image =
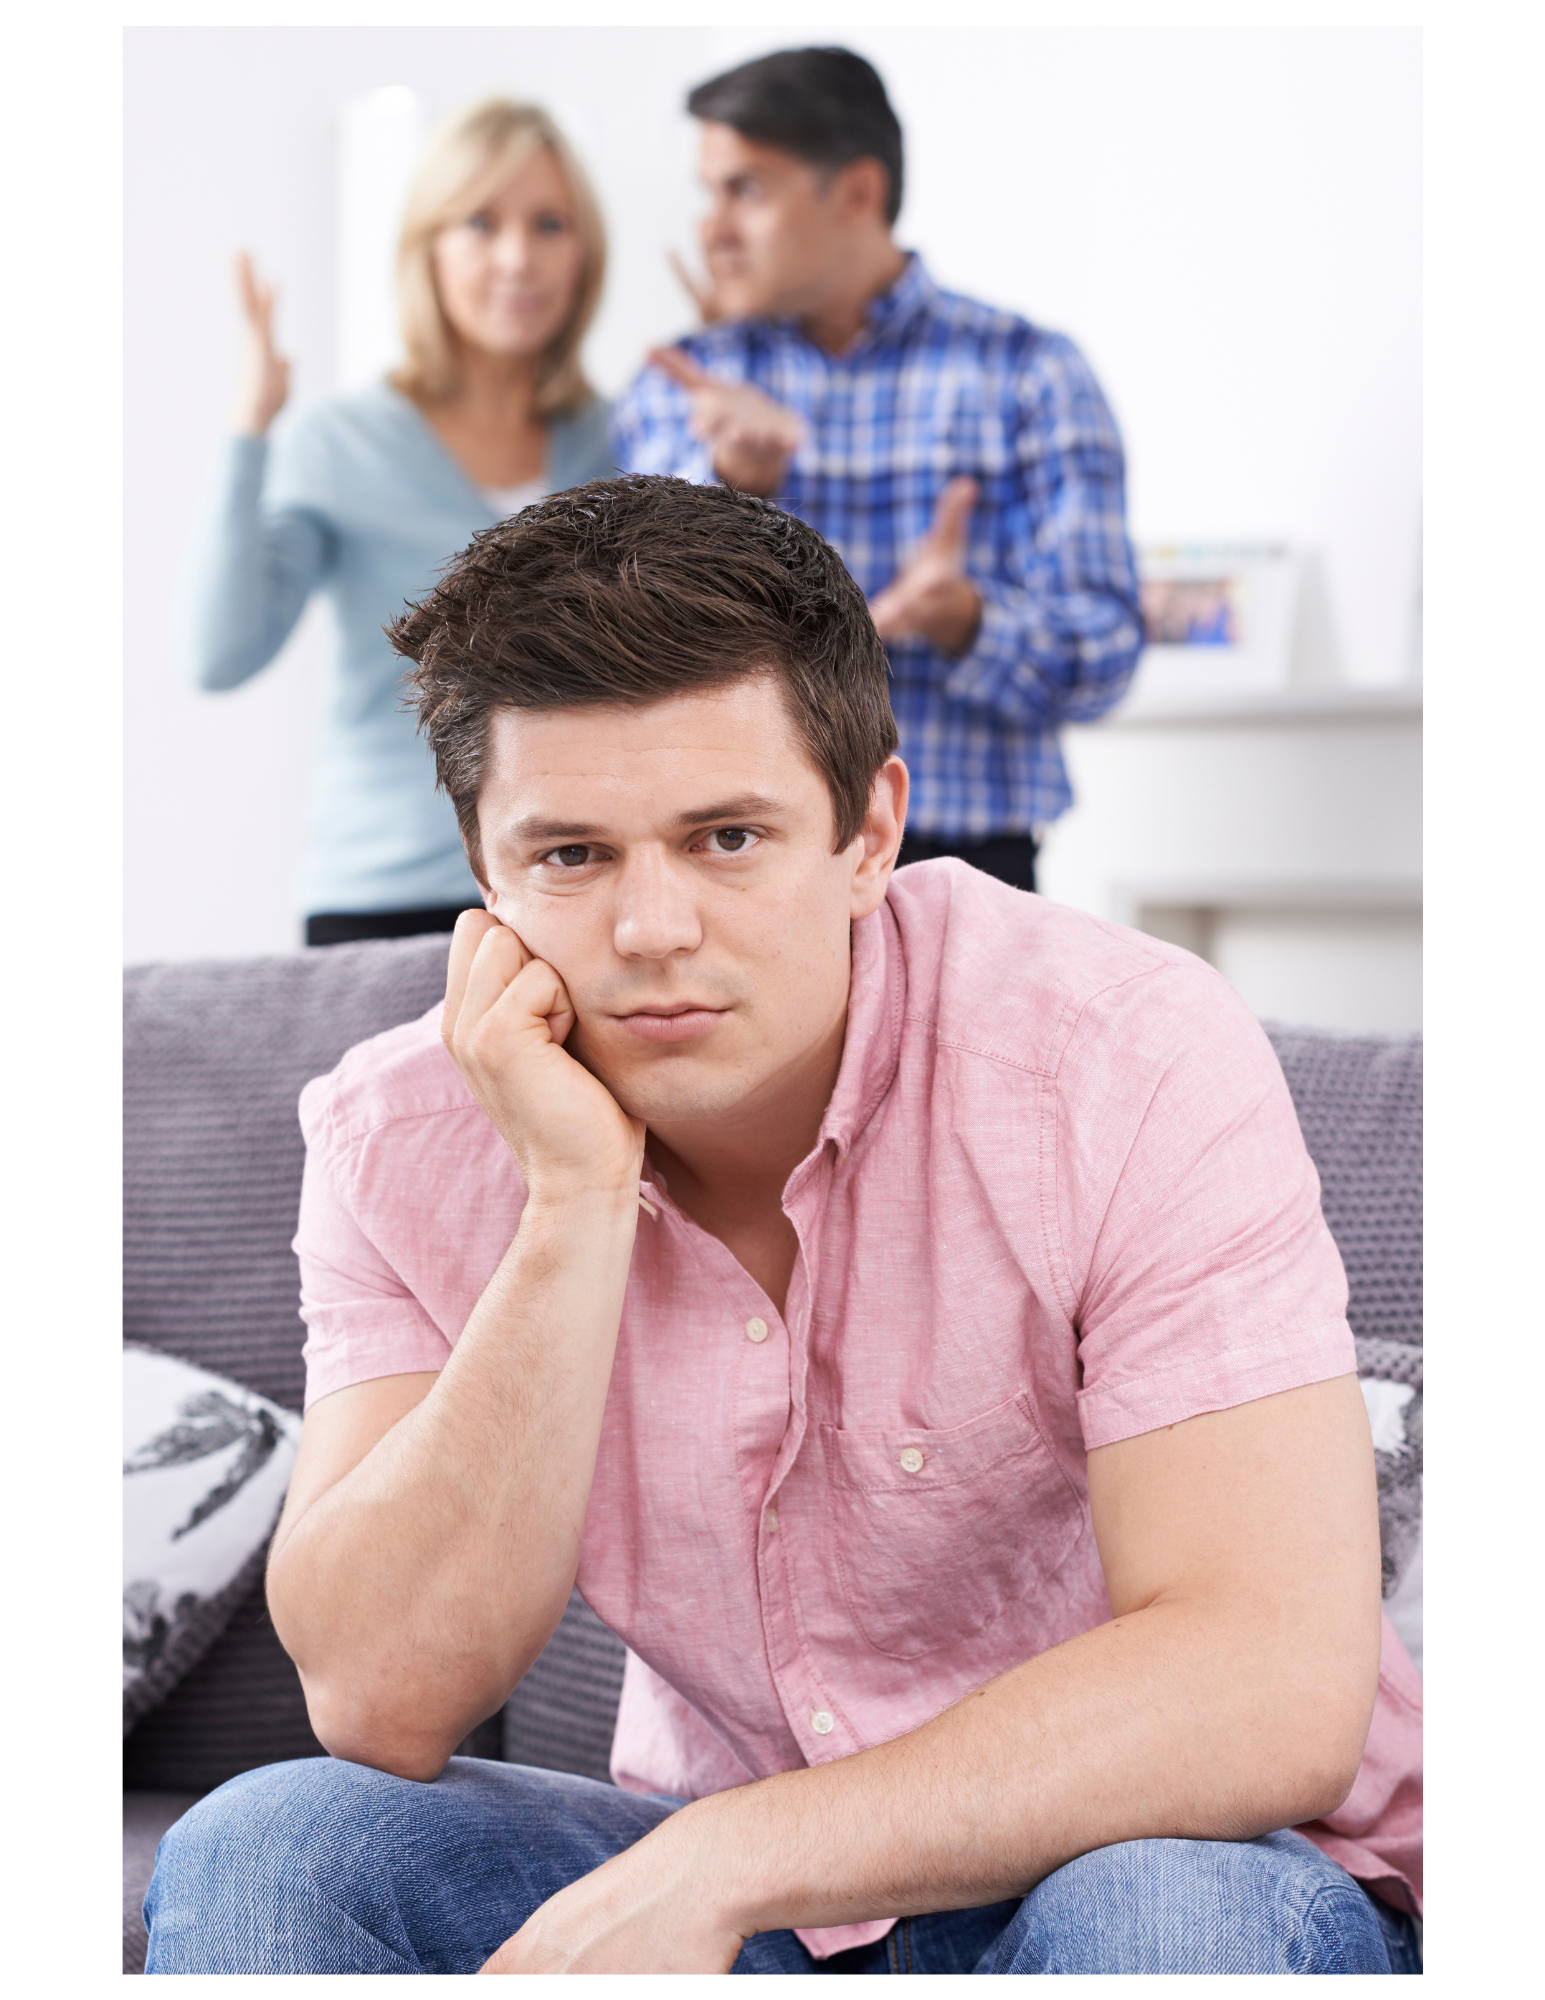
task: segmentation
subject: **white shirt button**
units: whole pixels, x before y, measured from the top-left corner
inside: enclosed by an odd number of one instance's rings
[[[767,1323],[760,1316],[754,1316],[746,1322],[745,1329],[748,1338],[754,1343],[761,1343],[768,1337],[769,1329]]]
[[[901,1467],[910,1473],[916,1473],[922,1469],[924,1462],[924,1454],[914,1446],[910,1446],[900,1451],[899,1460]]]
[[[766,1514],[766,1522],[767,1530],[770,1534],[778,1532],[779,1520],[776,1508],[768,1507]]]
[[[812,1712],[810,1719],[810,1725],[815,1734],[824,1735],[830,1733],[834,1727],[834,1719],[831,1714],[822,1708]]]

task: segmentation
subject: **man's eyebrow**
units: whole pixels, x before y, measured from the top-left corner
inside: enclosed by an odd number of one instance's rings
[[[671,822],[676,829],[683,830],[713,822],[736,822],[779,815],[789,810],[784,802],[759,794],[740,794],[677,814]],[[504,837],[517,843],[572,842],[604,841],[608,836],[606,828],[592,823],[564,821],[529,816],[510,823]]]
[[[736,792],[733,798],[718,798],[687,812],[679,812],[670,823],[682,833],[694,826],[704,826],[713,820],[765,820],[790,809],[781,798],[766,798],[762,792]],[[578,820],[543,820],[533,813],[522,820],[513,820],[504,830],[504,838],[525,844],[534,840],[606,840],[606,828]]]
[[[603,836],[603,829],[591,824],[544,819],[533,815],[512,822],[505,830],[505,837],[516,842],[578,842],[595,840]]]
[[[785,803],[764,795],[747,793],[714,802],[702,808],[676,814],[673,824],[681,830],[708,823],[764,818],[784,813],[788,809]]]

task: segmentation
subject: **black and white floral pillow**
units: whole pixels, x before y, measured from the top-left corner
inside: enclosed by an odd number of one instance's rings
[[[1421,1347],[1372,1337],[1357,1338],[1360,1383],[1372,1430],[1380,1516],[1384,1605],[1415,1663],[1420,1667],[1422,1650],[1421,1546],[1423,1469],[1423,1352]]]
[[[300,1431],[300,1418],[229,1380],[152,1349],[130,1346],[124,1350],[124,1608],[123,1663],[125,1733],[160,1702],[206,1651],[256,1582],[290,1478]]]

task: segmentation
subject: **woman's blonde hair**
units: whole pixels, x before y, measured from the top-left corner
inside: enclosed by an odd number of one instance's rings
[[[596,199],[580,163],[555,123],[540,107],[492,97],[457,113],[433,135],[409,188],[398,249],[397,280],[405,363],[390,379],[399,390],[412,397],[435,401],[453,394],[459,384],[455,341],[441,304],[432,266],[432,240],[442,228],[464,220],[498,194],[541,146],[550,147],[569,185],[583,256],[572,311],[540,360],[535,408],[543,416],[571,413],[592,394],[581,367],[579,350],[601,295],[606,255],[604,227]]]

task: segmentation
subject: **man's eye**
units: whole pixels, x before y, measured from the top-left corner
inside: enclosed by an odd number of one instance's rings
[[[760,836],[749,829],[734,827],[716,830],[709,837],[710,843],[720,843],[713,851],[723,853],[744,853],[757,843]]]
[[[570,844],[551,851],[542,858],[562,868],[571,869],[585,865],[591,857],[591,850],[586,845]]]

